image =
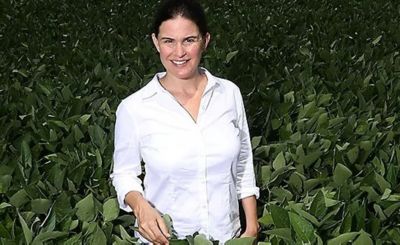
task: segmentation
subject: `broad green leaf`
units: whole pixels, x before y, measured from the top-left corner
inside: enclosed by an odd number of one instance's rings
[[[213,245],[213,243],[207,239],[205,235],[203,234],[199,234],[194,237],[194,244],[197,245]]]
[[[251,141],[252,149],[254,149],[258,147],[261,141],[262,137],[263,136],[256,136],[254,137],[253,137]]]
[[[111,221],[117,218],[119,214],[119,207],[118,202],[116,198],[110,198],[112,199],[108,199],[103,205],[103,211],[104,221],[106,222]]]
[[[252,245],[254,242],[256,238],[254,237],[241,237],[243,238],[238,238],[229,240],[225,242],[225,245]]]
[[[1,175],[0,178],[0,194],[5,193],[8,191],[10,185],[12,180],[12,176],[10,175]]]
[[[94,204],[93,196],[94,195],[90,194],[84,198],[77,203],[75,207],[77,209],[76,214],[79,219],[79,220],[88,222],[93,220],[96,212]]]
[[[232,58],[236,56],[237,55],[239,51],[237,50],[235,51],[229,52],[226,56],[225,62],[228,63],[232,60]]]
[[[400,229],[398,228],[394,228],[387,231],[387,232],[390,237],[393,243],[394,241],[396,244],[400,244]]]
[[[107,243],[107,239],[102,229],[96,224],[94,231],[91,235],[90,234],[88,240],[90,244],[95,245],[106,245]]]
[[[352,176],[352,174],[351,170],[347,168],[347,167],[342,164],[338,163],[335,168],[333,178],[334,182],[339,185],[344,185],[347,181],[350,176]]]
[[[77,233],[79,234],[74,235],[70,238],[64,242],[63,241],[63,245],[81,245],[82,243],[82,233]]]
[[[38,214],[46,214],[48,211],[52,203],[52,201],[48,199],[35,199],[31,201],[31,205],[32,211]]]
[[[327,209],[325,204],[325,200],[324,195],[322,191],[317,191],[319,192],[315,195],[311,204],[310,211],[313,215],[319,218],[323,218],[321,217],[326,213]]]
[[[130,236],[128,232],[127,232],[123,226],[119,225],[119,228],[122,239],[128,241],[132,243],[135,243],[136,239]]]
[[[370,234],[369,234],[362,230],[360,233],[360,234],[357,238],[353,244],[356,245],[374,245],[374,244],[371,238],[370,239]]]
[[[357,160],[359,153],[359,148],[360,147],[356,146],[354,147],[347,152],[346,154],[350,162],[351,163],[355,163],[356,159]]]
[[[360,233],[358,232],[348,232],[350,233],[345,233],[338,236],[332,239],[328,240],[328,245],[338,245],[347,244],[348,242],[352,242],[357,236]]]
[[[29,198],[27,192],[23,189],[21,189],[13,195],[11,196],[10,200],[10,204],[18,208],[19,208],[28,202],[29,202]]]
[[[67,232],[53,231],[49,232],[44,232],[37,235],[32,242],[32,245],[38,244],[42,244],[43,242],[59,238],[65,236],[66,236],[70,233]]]
[[[21,216],[19,212],[18,211],[18,215],[20,223],[22,227],[23,232],[26,243],[26,244],[30,244],[32,240],[33,236],[33,233],[29,228],[23,217]]]
[[[270,180],[272,172],[271,171],[271,167],[268,165],[265,165],[261,166],[261,176],[262,186],[265,186]]]
[[[69,229],[67,230],[71,231],[77,228],[79,224],[79,220],[73,220],[70,225]]]
[[[273,204],[271,205],[270,206],[270,210],[272,218],[274,222],[276,228],[290,228],[290,222],[289,218],[288,211],[283,208]]]
[[[392,214],[396,212],[396,211],[400,209],[400,202],[395,202],[397,203],[394,203],[388,207],[384,209],[384,214],[388,217],[392,216]]]
[[[3,201],[0,205],[0,210],[8,207],[12,207],[12,205],[8,203],[4,202]]]
[[[271,193],[276,196],[279,201],[282,202],[283,202],[283,200],[289,201],[292,200],[293,196],[293,194],[289,191],[281,187],[274,187],[271,189]]]
[[[311,242],[315,239],[314,232],[315,232],[314,228],[311,223],[310,223],[306,220],[295,213],[291,212],[289,212],[289,216],[291,225],[296,233],[297,236],[304,242]]]
[[[282,152],[280,152],[275,159],[272,164],[273,168],[276,170],[277,170],[286,166],[286,161],[284,155],[284,153]]]
[[[79,120],[81,125],[86,125],[91,116],[90,114],[85,114],[81,116]]]
[[[291,229],[289,228],[277,228],[275,229],[270,229],[265,232],[268,235],[275,236],[280,238],[288,242],[292,242],[291,236],[292,237],[291,233]]]
[[[270,214],[266,214],[264,215],[258,219],[258,222],[263,225],[267,225],[274,224],[272,217],[272,215]]]
[[[391,188],[390,183],[385,180],[385,178],[380,175],[381,174],[375,173],[375,180],[378,185],[379,186],[382,193],[385,193],[383,192],[387,189],[390,189]]]

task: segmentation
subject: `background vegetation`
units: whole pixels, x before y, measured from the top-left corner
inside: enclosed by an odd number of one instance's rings
[[[347,244],[400,244],[400,147],[399,143],[400,89],[400,5],[396,0],[336,1],[320,0],[248,0],[202,1],[206,9],[212,32],[212,41],[202,63],[214,73],[234,81],[242,88],[252,134],[257,178],[262,193],[259,201],[259,215],[262,226],[259,244]],[[150,26],[156,1],[98,1],[4,0],[0,5],[0,244],[128,244],[133,241],[133,217],[118,210],[114,192],[108,178],[112,161],[115,108],[121,100],[145,84],[154,73],[162,68],[149,37]],[[194,243],[207,244],[200,236]]]

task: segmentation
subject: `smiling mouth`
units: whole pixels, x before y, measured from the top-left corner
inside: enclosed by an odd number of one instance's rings
[[[187,60],[172,60],[172,63],[176,65],[183,65],[187,63],[189,61]]]

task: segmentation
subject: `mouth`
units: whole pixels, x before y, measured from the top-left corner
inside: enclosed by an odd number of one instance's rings
[[[186,64],[189,60],[171,60],[172,63],[179,66]]]

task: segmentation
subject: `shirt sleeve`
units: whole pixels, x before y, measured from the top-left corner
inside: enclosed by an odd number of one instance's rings
[[[113,171],[110,177],[115,188],[120,208],[130,213],[132,210],[124,201],[126,194],[131,191],[137,191],[143,194],[142,181],[137,177],[142,174],[141,165],[141,160],[138,136],[138,129],[134,119],[130,113],[126,104],[123,102],[118,106],[116,114],[115,135],[114,142]]]
[[[237,167],[237,191],[238,199],[242,199],[250,196],[255,195],[258,200],[259,196],[259,188],[256,186],[254,170],[252,150],[249,131],[245,110],[242,97],[239,90],[238,93],[237,109],[238,115],[238,125],[240,132],[240,138],[241,144],[239,156],[239,161]]]

